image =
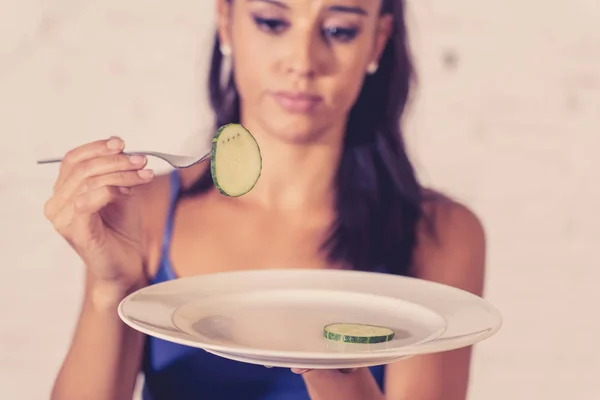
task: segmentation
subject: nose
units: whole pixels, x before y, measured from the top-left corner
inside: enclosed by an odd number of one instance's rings
[[[318,41],[314,39],[312,34],[309,29],[299,29],[295,34],[294,40],[289,43],[288,56],[285,65],[286,72],[307,78],[311,78],[315,76],[317,69],[318,47]]]

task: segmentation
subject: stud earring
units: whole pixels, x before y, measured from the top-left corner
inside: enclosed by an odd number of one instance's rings
[[[372,75],[376,73],[378,69],[379,66],[377,62],[374,61],[370,63],[367,68],[367,73],[370,75]]]
[[[231,49],[228,45],[224,45],[224,44],[220,46],[220,51],[223,56],[227,57],[231,55]]]

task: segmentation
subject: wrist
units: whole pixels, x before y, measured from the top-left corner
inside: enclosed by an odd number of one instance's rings
[[[146,285],[141,282],[130,286],[108,283],[93,283],[89,288],[89,304],[95,309],[100,311],[107,310],[114,310],[125,297],[139,289],[143,288]]]

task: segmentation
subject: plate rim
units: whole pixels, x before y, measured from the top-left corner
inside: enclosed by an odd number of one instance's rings
[[[502,315],[498,309],[485,298],[459,288],[442,283],[414,277],[367,271],[351,270],[340,270],[347,274],[390,275],[397,279],[414,282],[418,284],[441,288],[465,295],[477,303],[490,313],[495,323],[486,329],[457,336],[444,337],[449,323],[446,316],[422,304],[403,298],[401,300],[426,308],[442,318],[445,323],[445,329],[439,334],[428,340],[421,342],[389,349],[378,349],[362,353],[329,353],[256,349],[249,347],[242,348],[201,342],[196,338],[196,340],[174,337],[143,326],[125,315],[124,307],[134,297],[151,288],[170,286],[184,280],[190,282],[209,277],[222,277],[230,275],[238,276],[247,274],[276,273],[291,274],[314,273],[321,273],[326,274],[341,271],[332,269],[280,269],[241,270],[225,271],[179,278],[146,286],[131,293],[120,302],[117,308],[117,312],[121,320],[131,328],[148,335],[170,342],[195,348],[235,355],[248,358],[258,356],[280,358],[337,360],[383,358],[409,356],[452,350],[473,345],[494,335],[500,330],[504,323]],[[177,327],[173,320],[173,311],[169,317],[172,327]],[[192,338],[189,333],[180,332]]]
[[[235,361],[249,363],[257,365],[262,365],[268,368],[274,367],[281,368],[296,368],[319,369],[325,369],[364,368],[382,366],[407,359],[413,356],[396,356],[381,358],[374,358],[362,360],[340,360],[340,363],[333,363],[327,364],[327,359],[323,364],[312,362],[312,359],[298,359],[298,362],[287,360],[271,360],[267,363],[252,357],[231,353],[227,353],[215,351],[205,350],[208,353]]]

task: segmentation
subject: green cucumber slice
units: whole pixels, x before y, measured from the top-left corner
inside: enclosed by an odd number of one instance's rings
[[[210,166],[213,183],[220,193],[226,196],[237,197],[244,195],[254,188],[261,174],[262,166],[262,158],[258,144],[252,134],[240,124],[228,124],[221,127],[216,133],[212,142],[212,150]]]
[[[324,329],[324,337],[329,340],[338,341],[349,343],[369,344],[376,343],[380,343],[390,341],[394,338],[395,334],[394,330],[384,327],[372,325],[364,324],[338,323],[333,323],[325,326]]]

